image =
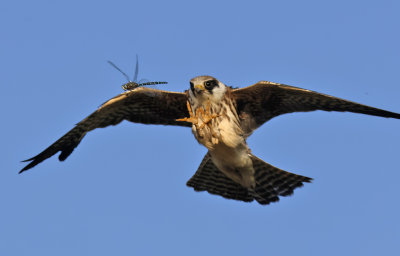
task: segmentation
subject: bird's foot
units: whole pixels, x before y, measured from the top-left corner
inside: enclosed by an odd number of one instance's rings
[[[176,121],[182,121],[191,123],[197,127],[198,123],[198,121],[200,109],[197,109],[195,114],[193,114],[189,101],[187,101],[187,108],[190,116],[188,117],[182,118],[180,119],[176,119]]]
[[[211,120],[216,118],[220,116],[219,114],[212,114],[210,109],[211,103],[212,102],[208,101],[208,105],[207,105],[205,113],[204,110],[201,108],[199,108],[202,118],[203,123],[199,126],[200,129],[204,128],[204,126],[211,122]]]

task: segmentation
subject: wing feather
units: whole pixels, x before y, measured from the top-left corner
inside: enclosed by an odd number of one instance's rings
[[[305,112],[318,110],[331,111],[350,112],[359,113],[377,116],[395,118],[400,119],[400,114],[368,106],[313,91],[287,85],[265,81],[261,81],[251,86],[232,90],[232,95],[236,102],[237,111],[242,120],[245,124],[246,132],[251,132],[272,118],[283,114],[295,112]]]
[[[137,88],[137,89],[123,93],[113,98],[106,102],[97,110],[80,122],[72,129],[42,152],[34,157],[33,157],[22,162],[31,162],[21,170],[20,173],[33,167],[60,151],[59,160],[64,161],[80,143],[86,133],[97,128],[103,128],[112,125],[116,125],[125,120],[137,123],[150,124],[175,125],[180,126],[191,127],[191,123],[175,121],[176,119],[189,116],[186,104],[187,97],[185,93],[171,92],[142,87]]]

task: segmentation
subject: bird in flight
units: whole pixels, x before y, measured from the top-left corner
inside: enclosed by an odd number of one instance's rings
[[[249,202],[256,200],[260,204],[264,205],[278,201],[280,196],[292,195],[294,190],[313,179],[285,171],[264,162],[252,154],[246,140],[256,129],[266,122],[275,117],[283,114],[295,112],[306,112],[318,110],[328,111],[351,112],[384,117],[400,119],[400,114],[368,106],[316,92],[287,85],[265,81],[261,81],[248,87],[235,89],[210,76],[198,76],[190,80],[190,88],[183,93],[160,90],[144,87],[138,87],[123,93],[107,101],[58,140],[39,154],[23,162],[30,162],[19,173],[26,171],[59,152],[59,160],[64,161],[79,144],[88,131],[118,124],[124,120],[136,123],[169,125],[190,127],[197,141],[206,147],[208,151],[194,175],[187,183],[188,187],[193,187],[195,191],[207,191],[212,194],[219,195],[225,198]]]

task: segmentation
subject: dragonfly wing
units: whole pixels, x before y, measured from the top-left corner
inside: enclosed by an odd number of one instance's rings
[[[137,82],[139,69],[138,55],[136,55],[136,66],[134,75],[133,80],[133,82]]]

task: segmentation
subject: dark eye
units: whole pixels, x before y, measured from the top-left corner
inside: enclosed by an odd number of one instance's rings
[[[210,81],[206,81],[205,84],[205,88],[207,89],[211,89],[213,87],[213,83]]]
[[[190,88],[193,92],[194,90],[194,85],[191,81],[190,83]]]

